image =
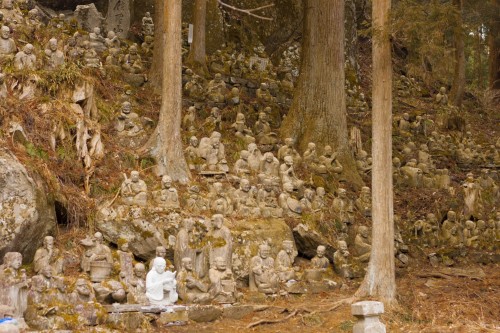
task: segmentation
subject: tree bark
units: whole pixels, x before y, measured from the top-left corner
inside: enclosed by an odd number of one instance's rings
[[[208,76],[208,70],[206,62],[206,20],[207,0],[195,0],[193,14],[193,38],[188,57],[186,61],[186,65],[199,75],[204,76]]]
[[[372,216],[373,222],[371,255],[366,275],[356,294],[357,297],[374,297],[382,301],[389,306],[396,304],[396,293],[394,251],[393,187],[392,180],[392,65],[390,39],[390,16],[391,0],[374,0],[372,8],[373,28],[373,79],[372,98],[373,103],[372,112],[372,134],[373,138],[372,147],[373,157],[372,180]]]
[[[356,4],[354,0],[345,0],[346,34],[346,52],[348,68],[347,69],[348,77],[347,75],[348,80],[353,80],[358,81],[358,69],[359,69],[357,57],[358,51],[358,45],[357,22]]]
[[[492,90],[500,90],[500,21],[499,17],[500,11],[500,0],[491,0],[493,12],[498,14],[494,15],[489,26],[488,42],[489,50],[489,88]]]
[[[155,34],[153,54],[152,61],[149,78],[149,83],[153,88],[155,92],[160,93],[162,85],[162,76],[163,60],[164,56],[163,51],[163,47],[165,44],[164,36],[162,32],[164,27],[164,16],[163,18],[164,10],[164,0],[155,0],[155,12],[154,16],[155,30]]]
[[[182,183],[187,183],[190,177],[190,173],[184,156],[180,131],[182,112],[182,64],[181,33],[181,10],[182,0],[167,0],[162,9],[163,24],[161,34],[156,38],[160,38],[164,43],[161,47],[163,54],[162,81],[162,100],[158,125],[153,134],[143,149],[147,150],[157,163],[156,170],[157,175],[169,175],[174,181],[178,181]]]
[[[457,7],[458,13],[457,27],[456,27],[454,35],[455,58],[454,73],[454,77],[452,85],[452,89],[450,93],[452,102],[452,104],[458,107],[461,106],[465,89],[466,72],[465,53],[464,37],[462,11],[463,13],[463,0],[453,0],[454,5]]]
[[[349,148],[348,141],[345,90],[344,51],[344,0],[304,0],[304,19],[301,69],[291,108],[281,127],[281,136],[294,138],[301,149],[305,149],[309,142],[314,142],[319,146],[331,145],[339,154],[339,161],[344,165],[344,175],[346,179],[356,184],[362,183]]]

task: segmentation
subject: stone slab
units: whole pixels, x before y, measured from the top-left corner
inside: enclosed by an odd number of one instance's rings
[[[382,302],[374,301],[361,301],[363,302],[358,302],[351,305],[351,311],[352,315],[357,316],[377,316],[384,313],[384,306]]]
[[[238,320],[254,312],[254,306],[252,305],[228,305],[224,307],[223,316],[225,318],[234,319]]]

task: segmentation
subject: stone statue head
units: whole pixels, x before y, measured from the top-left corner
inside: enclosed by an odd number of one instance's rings
[[[212,217],[212,225],[214,228],[215,229],[220,229],[223,225],[224,220],[224,216],[221,214],[214,214]]]
[[[290,240],[284,240],[282,243],[282,248],[287,252],[285,253],[291,254],[293,251],[293,242]]]
[[[101,33],[101,29],[99,27],[95,27],[94,26],[93,31],[96,35],[100,35]]]
[[[342,188],[339,188],[338,190],[338,194],[339,198],[345,198],[347,197],[347,193],[346,189]]]
[[[58,42],[56,38],[51,38],[49,41],[48,45],[50,50],[52,51],[56,51],[57,50]]]
[[[340,252],[343,253],[348,250],[347,243],[344,241],[341,240],[337,242],[337,245]]]
[[[222,81],[222,75],[220,73],[216,73],[214,79],[217,83],[218,82]]]
[[[52,278],[53,273],[52,271],[52,267],[50,265],[46,265],[41,268],[40,274],[44,276],[44,277],[48,279]]]
[[[97,232],[94,234],[94,238],[96,242],[96,243],[101,244],[103,241],[103,236],[101,232]]]
[[[170,176],[166,175],[163,175],[162,178],[161,183],[163,188],[168,189],[170,188],[172,184],[172,180]]]
[[[292,193],[294,189],[293,184],[289,182],[287,182],[283,184],[283,190],[288,193]]]
[[[18,252],[8,252],[4,254],[4,259],[3,261],[6,267],[11,268],[15,270],[17,270],[21,267],[22,263],[22,254]]]
[[[316,190],[316,195],[319,197],[324,197],[326,193],[324,188],[322,187],[318,187]]]
[[[147,18],[151,17],[151,16],[150,12],[146,12],[145,15],[145,17],[149,17]]]
[[[4,25],[4,26],[1,27],[1,37],[2,39],[6,39],[10,38],[10,28]]]
[[[267,120],[267,114],[264,112],[260,112],[259,115],[259,121],[264,122]]]
[[[286,146],[290,148],[292,148],[293,144],[293,139],[291,138],[286,138],[285,141]]]
[[[310,190],[309,188],[304,190],[304,198],[310,201],[312,201],[313,200],[315,195],[315,191],[311,189]]]
[[[268,87],[267,83],[264,83],[264,82],[260,84],[260,89],[263,90],[267,90],[268,88]]]
[[[243,151],[240,151],[240,158],[245,161],[247,161],[250,155],[249,151],[245,150],[241,150]]]
[[[134,273],[136,277],[143,278],[145,274],[146,270],[145,265],[142,263],[136,263],[134,267]]]
[[[250,143],[247,148],[250,153],[253,153],[258,149],[256,144],[254,143]]]
[[[261,244],[259,247],[259,256],[263,259],[267,259],[269,257],[270,253],[270,246],[266,244]]]
[[[137,44],[134,44],[130,46],[129,49],[129,54],[134,55],[136,55],[138,53],[138,49]]]
[[[14,6],[13,5],[13,0],[3,0],[3,8],[7,9],[8,10],[12,10]]]
[[[139,172],[135,170],[133,171],[132,171],[130,175],[131,175],[131,178],[132,182],[138,182],[140,180],[139,176]]]
[[[287,166],[292,166],[293,164],[293,157],[288,155],[284,157],[284,161]]]
[[[274,156],[272,152],[266,152],[264,156],[266,162],[269,163],[273,162],[274,160]]]
[[[251,187],[250,183],[248,179],[241,179],[240,184],[240,189],[244,191],[245,192],[249,192],[251,188]]]
[[[109,30],[111,31],[108,31],[107,36],[108,39],[112,39],[116,37],[116,35],[114,31],[113,30]]]
[[[188,232],[193,230],[194,226],[194,220],[191,218],[186,218],[184,219],[183,220],[183,228],[187,230]]]
[[[199,142],[196,136],[192,136],[190,139],[190,145],[193,147],[197,147]]]
[[[130,114],[131,110],[131,103],[127,101],[123,102],[122,105],[121,112],[125,114]]]
[[[187,271],[192,271],[193,269],[192,263],[192,259],[188,257],[185,257],[181,259],[181,266]]]
[[[43,244],[46,249],[51,249],[53,246],[54,242],[54,238],[51,236],[46,236],[44,239]]]
[[[364,226],[360,226],[358,230],[359,234],[363,237],[366,238],[368,238],[369,234],[369,230],[368,227]]]
[[[216,258],[215,259],[215,265],[217,269],[217,270],[221,271],[225,271],[227,267],[226,262],[226,260],[222,257],[218,257]]]
[[[153,267],[157,274],[162,274],[165,272],[166,266],[166,261],[164,258],[160,257],[156,257],[153,261]]]
[[[271,179],[267,178],[266,177],[263,181],[263,187],[265,191],[270,192],[273,190],[273,185]]]
[[[28,45],[27,43],[23,49],[24,53],[30,55],[28,54],[32,54],[33,50],[33,45],[28,43]]]
[[[446,88],[444,87],[440,87],[440,90],[439,90],[441,94],[445,94],[446,92]]]
[[[317,257],[321,258],[324,257],[326,250],[325,246],[321,245],[320,244],[317,248],[317,249],[316,253]]]
[[[316,150],[316,144],[312,142],[309,142],[308,145],[308,150],[311,151],[311,152]]]
[[[125,241],[126,242],[123,242],[120,246],[120,251],[124,252],[128,252],[129,250],[129,243]]]
[[[84,296],[89,296],[91,295],[91,291],[90,287],[88,283],[85,279],[81,278],[80,278],[76,280],[75,285],[75,290],[79,295]]]
[[[327,156],[331,156],[333,154],[333,150],[331,146],[330,145],[326,145],[324,148],[324,155]]]

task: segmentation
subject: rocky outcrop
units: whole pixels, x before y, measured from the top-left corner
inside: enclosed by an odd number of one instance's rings
[[[57,226],[53,201],[47,197],[43,182],[37,174],[30,176],[25,168],[14,155],[6,150],[0,150],[0,259],[7,252],[21,252],[25,262],[31,262],[37,248],[41,246],[44,238]]]

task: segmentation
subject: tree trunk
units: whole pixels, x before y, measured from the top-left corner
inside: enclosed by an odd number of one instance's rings
[[[466,70],[464,37],[462,13],[463,9],[463,0],[453,0],[454,5],[457,7],[458,13],[457,27],[456,27],[454,35],[455,59],[454,72],[454,76],[451,93],[450,91],[452,104],[458,107],[461,106],[465,89]]]
[[[488,44],[489,48],[489,88],[492,90],[500,90],[500,20],[498,15],[494,15],[489,26]],[[492,0],[492,6],[493,12],[498,14],[500,11],[500,0]]]
[[[182,183],[188,183],[190,175],[183,151],[180,129],[181,125],[182,109],[182,82],[181,23],[181,8],[182,0],[170,0],[166,1],[162,13],[164,22],[161,33],[157,38],[161,38],[164,43],[161,47],[163,54],[162,83],[162,100],[158,125],[151,137],[144,147],[157,162],[156,171],[157,175],[169,175],[174,181],[178,181]]]
[[[290,111],[282,124],[281,131],[282,137],[291,137],[295,139],[301,149],[305,149],[309,142],[314,142],[319,146],[331,145],[339,154],[339,160],[343,165],[346,179],[356,184],[362,183],[349,148],[348,141],[345,90],[344,53],[344,0],[304,0],[304,20],[301,70]]]
[[[347,61],[348,67],[346,71],[348,73],[347,78],[351,83],[358,82],[358,70],[359,68],[357,59],[358,49],[357,19],[356,5],[354,0],[345,0],[346,34],[346,51]]]
[[[164,34],[162,33],[164,26],[164,16],[163,18],[164,10],[164,0],[155,0],[155,11],[154,15],[155,31],[154,45],[152,61],[149,78],[149,84],[153,87],[154,91],[160,93],[162,85],[162,76],[163,60],[164,56],[163,51],[163,46],[165,45]]]
[[[193,34],[193,38],[188,57],[185,64],[192,69],[196,73],[201,76],[208,76],[208,70],[206,62],[206,18],[207,0],[195,0],[193,14],[194,15],[193,22],[194,29]]]
[[[372,216],[373,222],[371,255],[366,275],[356,294],[359,297],[374,297],[390,306],[396,304],[396,295],[394,249],[393,193],[392,176],[392,69],[390,38],[390,16],[391,0],[374,0],[372,8],[373,26],[373,83],[372,98],[373,102],[372,113],[372,133],[373,139],[372,146],[373,158],[372,181]]]

